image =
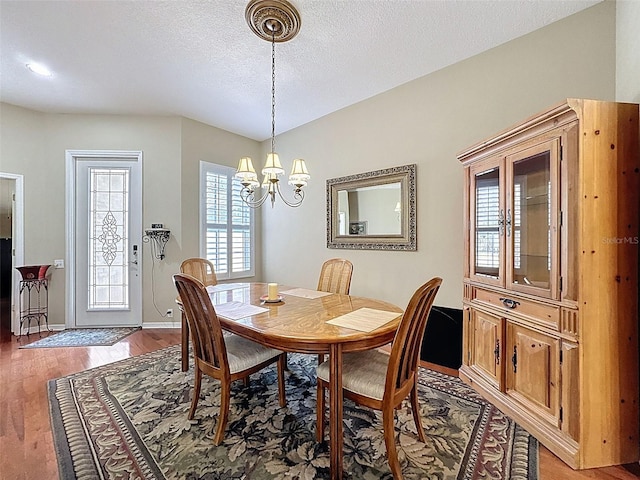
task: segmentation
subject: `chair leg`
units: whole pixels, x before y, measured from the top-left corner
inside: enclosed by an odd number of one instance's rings
[[[186,316],[183,311],[181,314],[181,367],[183,372],[188,371],[189,367],[189,328],[188,323],[186,319]]]
[[[288,363],[287,357],[287,353],[286,352],[284,353],[285,357],[284,364],[284,368],[286,371],[290,371],[290,369]]]
[[[224,438],[224,435],[229,415],[230,401],[230,390],[231,386],[224,382],[221,386],[221,396],[220,409],[217,427],[213,442],[216,446],[221,444]]]
[[[324,362],[324,354],[318,354],[318,365],[319,365]]]
[[[399,461],[397,456],[397,452],[395,443],[394,426],[394,410],[391,406],[388,408],[383,408],[383,423],[384,437],[387,453],[387,458],[394,480],[402,480],[403,478]]]
[[[284,380],[284,372],[286,367],[287,361],[287,356],[285,352],[278,357],[277,366],[278,383],[279,399],[279,403],[281,407],[285,407],[286,405],[285,389]]]
[[[248,374],[247,376],[243,378],[243,382],[245,387],[249,387],[250,383],[250,377]]]
[[[193,419],[198,402],[201,388],[202,373],[199,368],[196,360],[195,370],[194,385],[191,407],[188,416],[189,420]]]
[[[317,381],[317,404],[316,435],[316,439],[318,443],[324,442],[324,421],[325,401],[324,386],[321,380],[319,378]]]
[[[419,439],[424,443],[426,443],[426,438],[422,423],[420,418],[418,400],[418,392],[417,385],[415,382],[410,395],[411,397],[411,403],[413,416],[417,431]]]

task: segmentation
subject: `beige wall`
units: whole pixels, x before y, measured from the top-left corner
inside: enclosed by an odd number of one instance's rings
[[[24,264],[52,263],[54,259],[65,259],[65,150],[143,150],[143,224],[146,228],[152,223],[162,223],[171,230],[172,236],[166,247],[164,261],[156,260],[153,270],[149,244],[142,243],[143,279],[143,323],[179,321],[178,315],[173,319],[161,317],[169,307],[175,309],[175,290],[170,277],[178,271],[182,258],[198,255],[197,231],[198,227],[197,212],[198,178],[197,165],[200,159],[222,161],[221,157],[211,159],[213,151],[221,152],[224,157],[238,158],[249,149],[258,147],[257,142],[211,127],[177,117],[43,114],[6,104],[0,104],[2,161],[0,171],[24,175],[24,195],[25,231]],[[65,270],[53,270],[50,284],[49,305],[49,323],[65,324]],[[189,217],[183,242],[183,214],[186,208]],[[183,134],[190,145],[183,148]],[[188,179],[183,181],[183,167]],[[183,205],[183,191],[186,199]]]
[[[456,159],[457,152],[567,97],[581,97],[614,100],[615,74],[615,3],[605,2],[526,36],[327,116],[279,136],[277,142],[281,159],[290,163],[297,155],[306,159],[312,176],[303,206],[292,211],[280,205],[263,211],[265,281],[315,287],[322,260],[333,257],[345,257],[354,263],[354,271],[351,292],[356,295],[372,296],[404,306],[416,288],[434,275],[444,279],[436,304],[460,308],[462,296],[462,170]],[[330,250],[326,248],[325,183],[327,179],[412,163],[417,163],[418,252]]]
[[[616,101],[640,103],[640,0],[618,0],[616,14],[617,29],[616,46]]]
[[[285,168],[290,168],[292,158],[305,157],[313,175],[302,207],[293,210],[281,204],[263,207],[262,258],[258,258],[257,279],[314,288],[323,259],[345,256],[355,263],[352,294],[378,297],[403,306],[417,286],[437,274],[445,279],[436,304],[457,307],[461,306],[462,242],[462,171],[455,157],[458,151],[568,96],[613,100],[618,87],[618,99],[638,102],[638,68],[619,64],[616,78],[616,4],[604,2],[541,30],[280,135],[276,143]],[[165,260],[154,265],[155,302],[161,313],[175,306],[171,277],[184,257],[198,255],[198,171],[200,159],[234,166],[240,156],[249,155],[261,166],[267,146],[197,122],[176,117],[143,117],[43,114],[0,103],[0,171],[25,175],[25,263],[50,262],[65,255],[64,196],[65,149],[143,150],[144,154],[144,225],[161,222],[173,231]],[[325,183],[326,179],[417,162],[418,166],[418,252],[390,252],[334,250],[326,249]],[[628,41],[637,43],[636,23],[620,18],[622,9],[638,18],[638,7],[627,1],[618,7],[618,51],[625,59],[633,57],[632,49],[625,50]],[[149,323],[167,321],[156,312],[152,298],[149,246],[144,244],[144,322]],[[51,322],[64,324],[64,270],[55,270],[51,286]]]
[[[182,248],[178,258],[183,259],[199,255],[199,186],[198,182],[200,161],[236,167],[240,157],[249,156],[257,160],[260,155],[260,145],[256,141],[243,137],[188,119],[182,119],[182,224],[180,244]],[[261,233],[260,229],[256,227],[256,251],[260,252],[260,244]],[[260,278],[261,270],[259,259],[256,263],[256,278]],[[261,222],[259,209],[256,213],[256,223]],[[250,281],[255,279],[246,279]]]

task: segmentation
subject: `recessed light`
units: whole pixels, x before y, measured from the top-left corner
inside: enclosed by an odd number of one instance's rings
[[[42,76],[47,76],[47,77],[52,75],[52,73],[48,68],[41,64],[35,63],[29,63],[25,66],[32,72]]]

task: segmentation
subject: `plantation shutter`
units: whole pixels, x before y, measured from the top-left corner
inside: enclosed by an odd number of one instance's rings
[[[213,262],[217,279],[225,279],[245,277],[254,275],[253,230],[254,217],[252,209],[242,201],[240,195],[241,185],[239,181],[234,178],[235,170],[231,168],[201,161],[202,193],[203,203],[202,207],[203,215],[203,256]]]

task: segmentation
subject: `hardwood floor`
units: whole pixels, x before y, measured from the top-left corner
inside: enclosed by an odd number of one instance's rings
[[[180,343],[180,329],[155,329],[137,331],[112,347],[92,347],[19,349],[19,345],[31,342],[33,338],[17,340],[4,331],[0,331],[0,453],[0,480],[46,480],[58,478],[57,463],[51,434],[46,386],[48,380]],[[572,480],[591,479],[630,480],[640,478],[640,469],[637,464],[580,471],[573,471],[542,446],[540,456],[540,480]],[[451,369],[440,369],[446,373],[452,373]]]

